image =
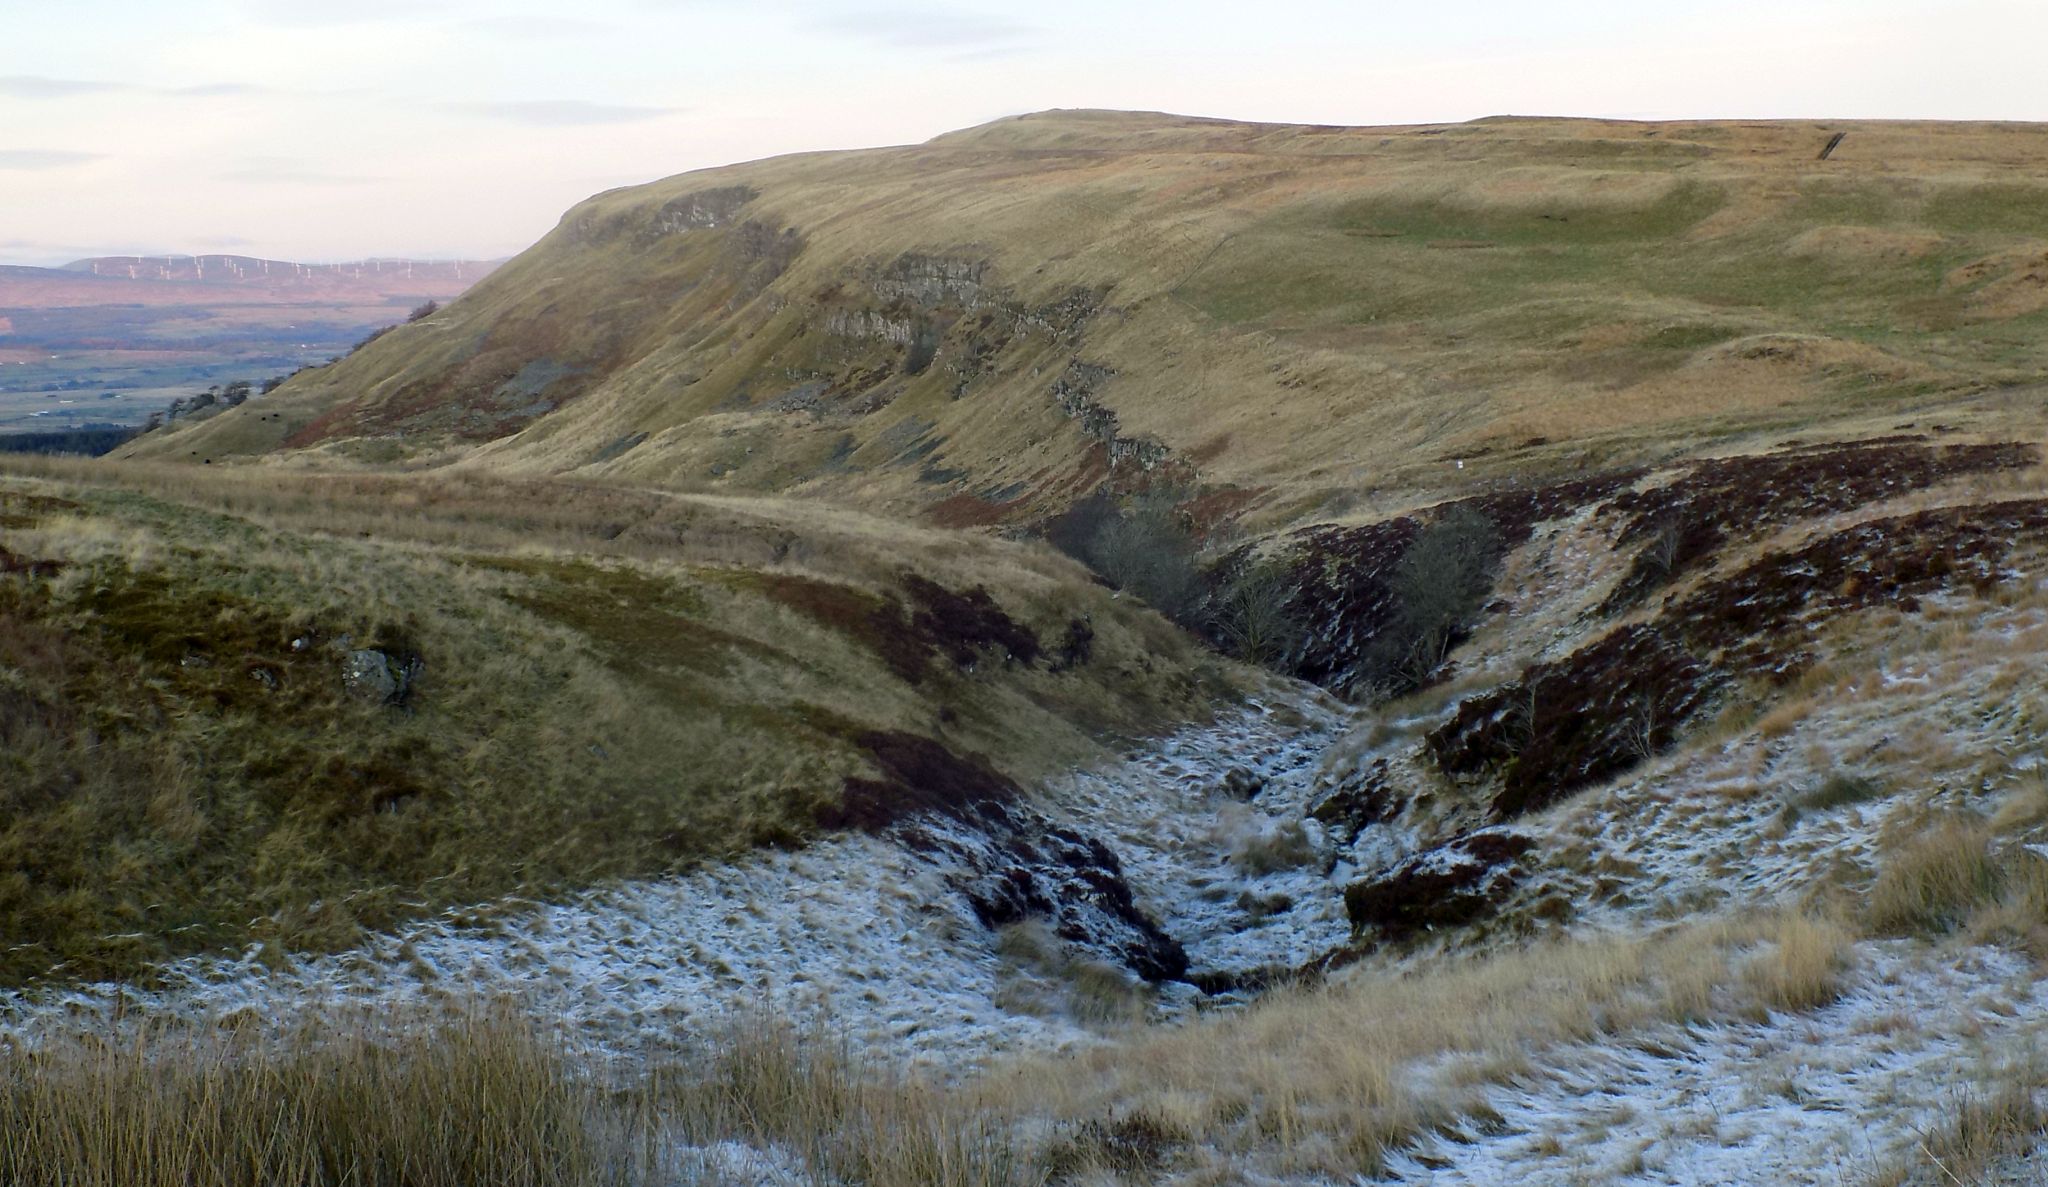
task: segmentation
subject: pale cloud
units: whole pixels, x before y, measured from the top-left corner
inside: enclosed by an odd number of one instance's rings
[[[1027,48],[1039,35],[1038,29],[1006,19],[968,12],[930,8],[858,9],[822,19],[818,27],[827,32],[867,39],[902,48],[984,53]]]
[[[63,79],[22,75],[0,76],[0,96],[27,99],[60,99],[122,91],[128,89],[121,84],[90,80]]]
[[[174,86],[153,86],[130,82],[80,79],[64,79],[17,75],[0,77],[0,97],[34,100],[59,100],[112,95],[132,95],[196,98],[228,97],[285,93],[277,89],[244,82],[219,82]]]
[[[447,12],[450,6],[443,0],[249,0],[245,8],[257,23],[294,28],[316,28],[377,23],[382,21],[426,18],[431,19]]]
[[[520,100],[516,101],[458,103],[447,105],[451,111],[536,127],[564,127],[632,123],[661,118],[680,113],[681,108],[607,104],[576,100]]]
[[[160,89],[159,93],[181,97],[201,98],[267,95],[283,93],[273,88],[246,83],[222,82]]]
[[[986,0],[492,0],[62,0],[0,0],[0,179],[1,259],[54,256],[66,244],[209,250],[225,234],[272,258],[498,254],[535,239],[591,190],[776,153],[910,143],[1002,113],[1058,107],[1119,107],[1293,122],[1368,124],[1453,121],[1496,112],[1710,118],[1768,116],[2048,119],[2048,91],[2035,82],[2048,5],[2035,0],[1692,0],[1644,7],[1639,0],[1440,0],[1424,5],[1358,0],[1186,0],[1034,0],[1029,6]]]
[[[515,14],[480,18],[463,22],[460,27],[463,31],[487,36],[526,39],[548,39],[568,37],[589,37],[618,32],[619,26],[575,18],[536,14],[524,15]]]
[[[213,173],[214,180],[241,184],[315,186],[355,186],[377,183],[383,178],[328,172],[299,161],[281,158],[258,157],[245,159],[233,168]]]
[[[45,170],[66,168],[102,159],[102,154],[69,150],[16,149],[12,150],[0,150],[0,170]]]

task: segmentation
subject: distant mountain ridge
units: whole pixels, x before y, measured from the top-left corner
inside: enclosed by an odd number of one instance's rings
[[[309,264],[235,255],[109,256],[77,260],[58,268],[0,265],[0,309],[40,309],[114,304],[205,303],[221,299],[225,290],[260,301],[345,300],[379,303],[402,299],[442,299],[456,295],[499,266],[504,261],[376,259],[324,264]]]
[[[343,277],[353,280],[390,276],[423,281],[445,278],[470,284],[504,261],[432,260],[375,257],[334,263],[312,264],[237,255],[209,254],[156,256],[99,256],[74,261],[55,271],[86,273],[119,279],[213,283],[260,283],[277,280],[310,280],[326,277]]]

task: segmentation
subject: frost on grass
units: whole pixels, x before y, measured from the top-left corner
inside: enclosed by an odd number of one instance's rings
[[[917,829],[836,835],[796,852],[767,851],[674,878],[625,884],[558,903],[502,902],[448,913],[343,953],[264,962],[254,948],[240,959],[194,958],[160,969],[156,988],[103,983],[0,997],[0,1028],[31,1040],[40,1025],[104,1025],[120,1014],[268,1018],[346,1006],[380,1009],[451,999],[510,997],[569,1026],[603,1049],[625,1053],[682,1040],[740,1011],[761,1010],[820,1022],[859,1047],[962,1069],[1009,1051],[1064,1049],[1098,1040],[1085,1018],[1092,989],[1006,956],[968,891],[980,876],[971,845],[933,844],[933,833],[960,833],[966,823],[924,819]],[[1330,709],[1305,702],[1250,710],[1180,734],[1121,763],[1049,782],[1025,806],[1078,835],[1099,838],[1116,854],[1140,907],[1187,949],[1196,971],[1238,971],[1304,959],[1345,932],[1340,903],[1333,905],[1312,842],[1299,854],[1307,864],[1245,862],[1246,836],[1299,826],[1309,764],[1335,723]],[[1185,983],[1159,988],[1161,1008],[1186,1007],[1201,995]],[[1249,776],[1263,785],[1248,805],[1234,793]],[[1086,954],[1091,936],[1066,935],[1059,941]]]
[[[1546,1187],[1600,1183],[1825,1184],[1859,1181],[1936,1125],[1959,1078],[2040,1037],[2048,993],[2019,957],[1978,947],[1944,957],[1904,944],[1861,944],[1862,975],[1841,999],[1816,1011],[1745,1024],[1663,1028],[1614,1042],[1578,1045],[1545,1053],[1542,1071],[1483,1093],[1484,1127],[1468,1123],[1392,1158],[1390,1180],[1442,1187],[1510,1183]]]

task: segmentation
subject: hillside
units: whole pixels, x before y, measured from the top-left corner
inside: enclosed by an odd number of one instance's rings
[[[906,148],[800,156],[695,173],[590,198],[543,240],[439,316],[300,380],[264,407],[138,446],[141,454],[185,459],[402,442],[402,455],[521,472],[572,472],[732,493],[804,492],[949,523],[1020,522],[1055,510],[1105,477],[1206,493],[1205,515],[1247,510],[1259,523],[1293,523],[1460,482],[1648,460],[1774,427],[1849,424],[2044,376],[2041,198],[2048,185],[2048,132],[2033,126],[1783,122],[1654,124],[1528,119],[1377,129],[1257,125],[1135,114],[1057,111],[1002,121]]]
[[[1099,753],[1104,740],[1150,733],[1233,699],[1248,680],[1046,549],[966,540],[846,513],[801,515],[760,503],[502,480],[292,479],[260,474],[197,475],[14,460],[0,486],[0,885],[0,984],[137,975],[168,958],[264,943],[276,954],[352,944],[373,929],[511,893],[560,894],[842,830],[878,829],[972,783],[992,794]]]
[[[450,305],[234,409],[145,436],[108,463],[8,462],[0,477],[0,758],[16,785],[1,841],[0,1036],[0,1173],[33,1182],[716,1183],[763,1187],[1702,1183],[1901,1184],[2032,1181],[2048,1156],[2048,775],[2048,127],[1814,122],[1649,124],[1529,119],[1387,129],[1282,127],[1142,114],[1059,112],[1015,118],[910,147],[765,160],[604,194]]]

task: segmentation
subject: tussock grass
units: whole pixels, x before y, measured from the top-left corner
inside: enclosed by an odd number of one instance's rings
[[[1975,911],[1997,900],[2004,881],[2002,869],[1990,852],[1991,829],[1976,819],[1957,818],[1941,821],[1891,854],[1880,870],[1865,903],[1865,922],[1874,931],[1895,934],[1948,932],[1964,925]]]
[[[1810,791],[1798,797],[1795,802],[1799,808],[1815,811],[1829,811],[1879,798],[1886,792],[1882,783],[1866,775],[1836,772],[1829,775]]]
[[[802,1181],[898,1187],[992,1187],[1185,1170],[1210,1180],[1250,1166],[1277,1173],[1347,1175],[1381,1168],[1386,1153],[1483,1106],[1484,1088],[1531,1072],[1552,1048],[1680,1024],[1810,1009],[1832,999],[1846,966],[1848,934],[1828,921],[1791,917],[1686,927],[1646,939],[1554,942],[1342,977],[1327,986],[1276,992],[1250,1009],[1165,1031],[1126,1030],[1109,1045],[1058,1058],[1026,1057],[947,1085],[868,1061],[825,1031],[750,1012],[632,1064],[568,1048],[558,1034],[508,1006],[416,1012],[404,1017],[315,1016],[286,1023],[138,1024],[96,1036],[50,1031],[0,1050],[0,1179],[14,1184],[218,1187],[279,1183],[424,1187],[485,1182],[545,1187],[692,1181],[712,1148],[731,1143],[798,1170]],[[1043,959],[1044,938],[1018,930],[1003,945],[1017,960]]]
[[[1544,1049],[1674,1022],[1753,1016],[1761,1010],[1803,1010],[1832,999],[1847,965],[1849,935],[1833,923],[1773,918],[1746,924],[1695,925],[1648,939],[1556,942],[1471,956],[1447,955],[1411,972],[1375,971],[1340,977],[1324,987],[1274,991],[1243,1015],[1199,1022],[1168,1032],[1143,1032],[1109,1048],[1050,1064],[1028,1064],[989,1080],[1008,1110],[1050,1109],[1058,1117],[1157,1116],[1202,1137],[1224,1156],[1276,1157],[1289,1172],[1341,1175],[1376,1172],[1389,1151],[1477,1106],[1473,1087],[1511,1078],[1540,1063]]]
[[[1745,982],[1754,1006],[1761,1011],[1805,1011],[1830,1003],[1838,997],[1843,987],[1843,976],[1849,965],[1853,936],[1837,922],[1788,915],[1780,924],[1767,949],[1744,966]]]
[[[351,1026],[307,1024],[280,1032],[154,1025],[104,1039],[59,1035],[0,1053],[0,1180],[21,1187],[255,1187],[289,1183],[318,1187],[468,1187],[479,1182],[524,1187],[568,1187],[614,1181],[627,1150],[608,1148],[598,1123],[601,1100],[554,1038],[509,1012],[482,1010],[427,1029],[364,1022]]]
[[[17,1187],[552,1187],[632,1187],[694,1180],[705,1168],[693,1150],[734,1142],[800,1169],[806,1182],[902,1187],[1020,1187],[1038,1180],[999,1120],[919,1080],[865,1065],[833,1040],[761,1016],[692,1040],[691,1052],[649,1068],[611,1068],[511,1007],[480,1006],[394,1020],[312,1018],[284,1026],[148,1025],[112,1036],[54,1035],[0,1053],[0,1180]]]
[[[824,1034],[804,1031],[770,1017],[754,1015],[713,1038],[699,1059],[656,1072],[648,1087],[658,1108],[672,1115],[683,1133],[700,1144],[733,1139],[791,1155],[821,1183],[846,1182],[888,1187],[1007,1187],[1036,1181],[1028,1161],[1002,1120],[977,1107],[971,1096],[951,1094],[919,1080],[869,1066]]]
[[[2048,1079],[2037,1058],[2022,1058],[1998,1068],[1984,1069],[1941,1101],[1941,1119],[1927,1131],[1918,1134],[1907,1157],[1869,1177],[1865,1187],[1953,1187],[1964,1184],[2029,1182],[2035,1177],[2027,1169],[2031,1154],[2048,1138],[2048,1111],[2041,1105],[2041,1092]]]

